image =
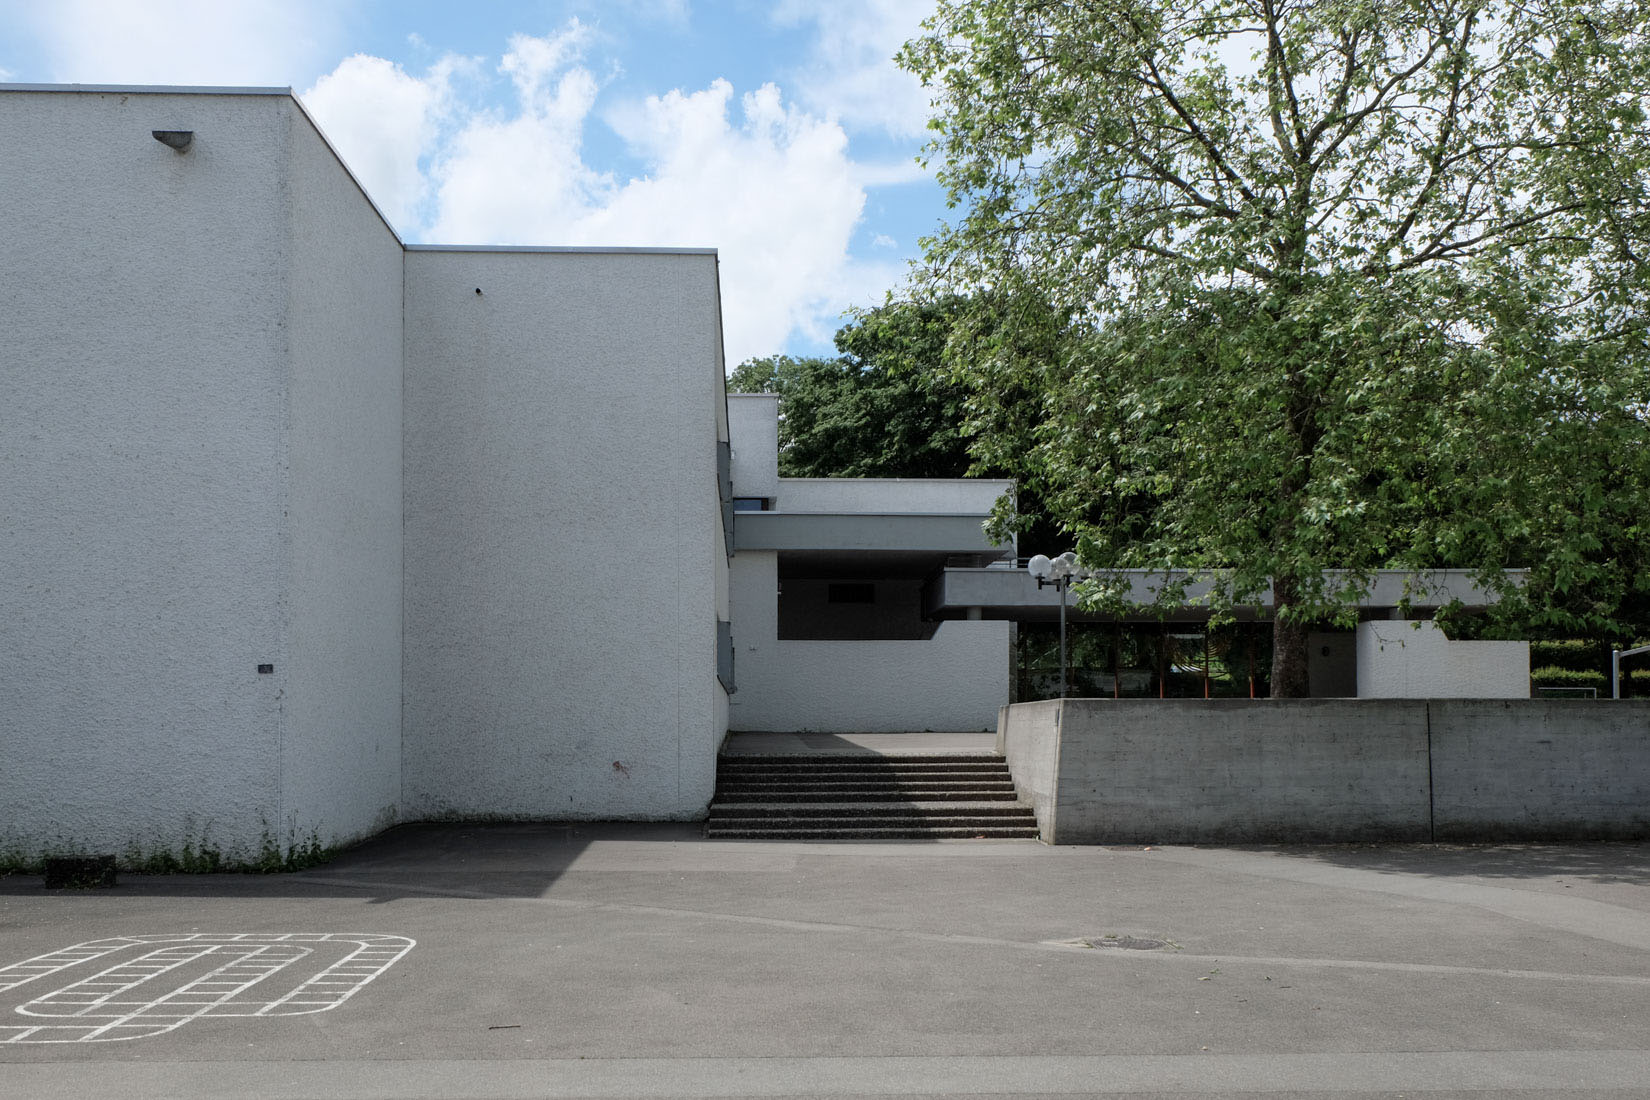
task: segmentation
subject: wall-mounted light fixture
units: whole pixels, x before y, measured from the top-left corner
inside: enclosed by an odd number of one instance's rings
[[[156,140],[180,153],[186,152],[192,144],[194,132],[190,130],[153,130],[152,135]]]

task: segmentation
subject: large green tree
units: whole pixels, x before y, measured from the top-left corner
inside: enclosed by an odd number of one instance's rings
[[[930,241],[921,292],[980,303],[1032,299],[1051,304],[1068,331],[1055,356],[1022,353],[1037,341],[1002,339],[970,353],[966,317],[949,349],[953,378],[981,395],[1018,384],[1043,394],[1037,413],[985,446],[1030,455],[1049,481],[1043,499],[1093,567],[1193,570],[1218,611],[1276,596],[1274,691],[1306,694],[1305,630],[1323,617],[1345,617],[1377,567],[1468,565],[1499,585],[1504,567],[1530,565],[1544,615],[1601,625],[1637,582],[1613,547],[1643,545],[1650,380],[1644,297],[1650,290],[1650,131],[1644,104],[1650,81],[1650,14],[1639,0],[945,0],[900,59],[936,93],[933,156],[961,216]]]
[[[835,343],[842,354],[835,358],[774,356],[745,361],[728,377],[729,392],[772,392],[780,395],[780,473],[789,477],[962,477],[971,467],[963,406],[966,390],[935,371],[949,336],[951,305],[898,304],[869,311],[837,332]]]

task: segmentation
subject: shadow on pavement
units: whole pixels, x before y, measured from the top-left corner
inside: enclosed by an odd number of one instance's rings
[[[122,871],[114,888],[82,891],[45,889],[40,875],[0,874],[0,896],[49,894],[64,897],[83,892],[87,897],[134,896],[169,897],[367,897],[375,902],[436,895],[458,898],[539,897],[568,870],[594,841],[663,845],[702,842],[701,823],[462,823],[444,822],[403,824],[338,852],[330,862],[301,871],[266,874],[192,874],[146,875]]]
[[[1567,843],[1472,844],[1379,844],[1246,846],[1240,850],[1261,851],[1349,868],[1424,876],[1499,879],[1585,878],[1597,883],[1650,884],[1650,845],[1628,842]]]

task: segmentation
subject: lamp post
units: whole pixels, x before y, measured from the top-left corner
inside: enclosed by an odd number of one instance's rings
[[[1644,646],[1623,650],[1612,650],[1611,665],[1611,679],[1612,699],[1620,699],[1620,660],[1625,657],[1630,657],[1650,653],[1650,646]]]
[[[1036,580],[1039,589],[1052,585],[1057,589],[1060,599],[1060,683],[1059,697],[1063,699],[1067,697],[1067,592],[1072,581],[1084,579],[1087,575],[1087,571],[1078,566],[1075,553],[1068,551],[1053,559],[1041,554],[1032,557],[1028,562],[1028,572]]]

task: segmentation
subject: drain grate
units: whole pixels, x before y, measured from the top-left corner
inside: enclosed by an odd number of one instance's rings
[[[1168,941],[1153,938],[1129,936],[1109,936],[1083,940],[1088,946],[1096,948],[1111,948],[1127,950],[1157,950],[1169,946]]]

